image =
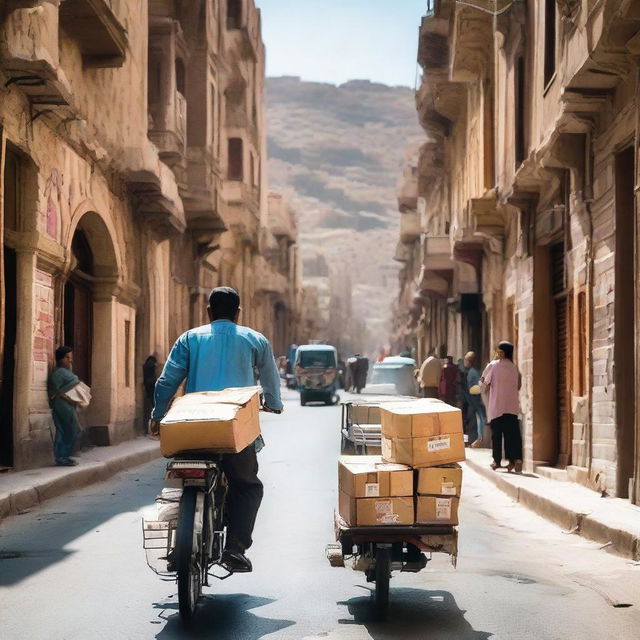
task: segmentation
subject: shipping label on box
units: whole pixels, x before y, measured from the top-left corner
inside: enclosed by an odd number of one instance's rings
[[[465,457],[464,441],[462,432],[424,438],[388,438],[383,436],[382,441],[383,458],[390,462],[404,464],[414,467],[429,467],[463,461]]]
[[[417,494],[425,495],[460,496],[462,483],[462,470],[457,464],[449,466],[431,467],[420,468],[418,472]]]
[[[427,496],[418,496],[416,499],[416,523],[421,524],[433,524],[458,525],[458,515],[459,497]]]
[[[190,393],[176,399],[161,422],[160,431],[160,443],[162,455],[168,457],[184,451],[209,451],[225,453],[238,453],[254,442],[260,436],[259,409],[259,399],[260,387],[248,387],[228,389],[216,392],[204,392]]]
[[[412,496],[414,492],[413,470],[405,465],[391,464],[383,461],[380,456],[341,456],[338,466],[339,486],[340,490],[353,497],[361,498],[365,497]]]
[[[410,525],[414,523],[414,497],[360,498],[355,498],[339,491],[339,513],[349,526],[376,526],[399,525]]]
[[[409,402],[392,402],[380,404],[380,411],[382,430],[382,434],[387,437],[409,438],[414,437],[425,437],[447,433],[463,432],[461,411],[457,408],[433,399],[420,399]]]

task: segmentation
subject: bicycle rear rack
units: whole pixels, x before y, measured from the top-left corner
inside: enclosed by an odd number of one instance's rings
[[[165,521],[145,520],[143,517],[142,521],[143,543],[143,547],[145,551],[146,561],[150,569],[162,578],[168,581],[175,580],[175,572],[171,572],[167,570],[167,557],[173,547],[172,543],[175,537],[176,521]]]

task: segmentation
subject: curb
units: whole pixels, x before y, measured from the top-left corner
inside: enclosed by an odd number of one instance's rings
[[[69,470],[69,472],[57,478],[36,482],[32,487],[18,490],[0,498],[0,521],[8,516],[17,515],[26,510],[37,506],[50,499],[79,488],[109,479],[121,471],[142,465],[161,457],[159,446],[155,448],[126,454],[120,457],[102,462],[90,462]]]
[[[605,514],[598,514],[597,510],[590,512],[581,512],[559,501],[555,500],[523,486],[518,486],[510,482],[492,470],[471,459],[467,458],[465,463],[477,473],[492,482],[495,486],[517,502],[544,518],[559,526],[564,530],[578,535],[612,549],[618,554],[635,561],[640,560],[640,537],[638,533],[617,527],[609,522],[605,522]]]

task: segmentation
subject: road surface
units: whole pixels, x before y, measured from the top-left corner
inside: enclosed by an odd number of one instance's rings
[[[141,515],[150,509],[162,485],[164,461],[153,462],[112,479],[47,502],[43,506],[0,523],[0,639],[44,640],[216,638],[234,640],[283,639],[424,639],[579,640],[602,638],[637,639],[640,633],[640,564],[619,558],[578,537],[562,531],[509,500],[491,484],[469,470],[465,471],[460,530],[460,557],[454,569],[446,556],[436,557],[421,574],[393,574],[389,620],[376,622],[365,577],[349,569],[331,568],[323,555],[325,544],[332,541],[334,505],[336,501],[336,463],[339,446],[339,407],[299,406],[296,392],[286,391],[286,411],[282,416],[264,415],[263,426],[267,446],[260,455],[261,475],[265,484],[265,496],[250,554],[255,571],[213,584],[199,608],[193,627],[185,629],[177,615],[176,585],[162,581],[147,568],[141,546]]]

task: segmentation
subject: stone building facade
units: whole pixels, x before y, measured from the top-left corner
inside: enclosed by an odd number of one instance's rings
[[[637,187],[638,183],[640,8],[633,0],[518,0],[510,2],[436,0],[422,21],[418,57],[424,74],[416,96],[419,118],[428,136],[419,157],[417,199],[400,215],[417,217],[420,229],[407,236],[399,252],[405,264],[422,261],[404,270],[395,331],[410,333],[421,356],[435,349],[458,357],[473,347],[487,363],[498,339],[510,339],[516,346],[516,361],[523,375],[522,406],[526,466],[640,502],[640,415],[638,405],[638,246]]]
[[[280,243],[281,231],[271,227],[266,172],[263,96],[265,51],[261,38],[260,14],[252,0],[144,0],[136,3],[123,0],[9,0],[0,7],[0,185],[2,249],[0,336],[1,391],[0,464],[24,469],[51,461],[51,421],[45,385],[56,345],[66,343],[74,348],[75,372],[92,387],[93,401],[81,418],[95,437],[113,444],[133,436],[142,423],[141,363],[154,351],[162,360],[181,331],[206,321],[206,297],[213,285],[235,285],[244,299],[242,323],[257,325],[273,338],[284,340],[295,323],[298,285],[292,264],[268,261],[271,243]],[[284,235],[291,256],[296,227],[289,225]],[[285,306],[288,320],[274,328],[279,303]],[[276,293],[264,281],[281,276]]]

